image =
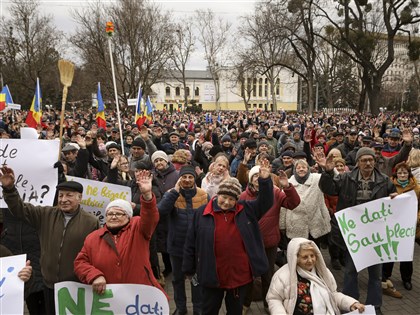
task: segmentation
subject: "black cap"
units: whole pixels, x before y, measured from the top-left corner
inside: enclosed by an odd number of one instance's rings
[[[146,149],[146,145],[143,139],[139,138],[135,138],[137,139],[134,139],[131,145],[131,147],[139,147],[143,149],[144,150]]]
[[[173,136],[174,135],[178,137],[180,137],[180,136],[177,132],[173,131],[175,132],[171,132],[169,135],[169,137]]]
[[[139,170],[151,170],[151,167],[144,162],[140,161],[138,161],[134,163],[134,169]]]
[[[115,143],[111,143],[105,148],[109,151],[111,148],[118,149],[120,151],[121,151],[121,147],[117,144]]]
[[[83,193],[83,187],[80,183],[73,181],[67,181],[60,183],[56,186],[56,190],[61,191],[59,190],[75,191],[81,193]]]
[[[190,174],[194,176],[195,179],[197,176],[196,171],[195,173],[195,168],[191,165],[185,165],[181,167],[179,173],[179,177],[180,177],[186,174]]]
[[[283,152],[281,156],[282,157],[287,157],[285,156],[289,157],[293,157],[294,152],[293,152],[289,150],[288,150],[284,152]]]
[[[349,133],[350,135],[354,134],[358,134],[357,130],[355,129],[351,129]]]
[[[298,151],[293,153],[293,158],[307,158],[307,156],[305,152],[301,151]]]

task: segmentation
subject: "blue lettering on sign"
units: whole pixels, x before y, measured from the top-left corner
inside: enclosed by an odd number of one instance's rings
[[[143,304],[139,305],[139,295],[137,294],[135,298],[135,303],[131,304],[126,307],[126,315],[137,315],[146,314],[163,315],[163,307],[158,305],[160,304],[157,301],[153,307],[151,304]]]
[[[0,289],[4,283],[6,279],[6,276],[4,276],[0,281]],[[12,267],[8,267],[7,272],[9,273],[13,272],[14,268],[15,267],[10,266]],[[0,298],[1,298],[5,295],[3,293],[1,296],[0,294]]]

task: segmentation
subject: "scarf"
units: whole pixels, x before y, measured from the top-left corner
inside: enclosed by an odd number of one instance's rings
[[[297,174],[296,170],[294,168],[293,173],[294,174],[296,181],[300,184],[304,184],[307,180],[309,177],[310,173],[309,168],[307,174],[305,176],[301,177]]]
[[[399,184],[403,187],[401,188],[405,188],[409,183],[409,180],[401,181],[398,179],[397,178],[398,185]]]
[[[316,268],[314,268],[310,271],[305,270],[297,265],[296,269],[297,273],[302,277],[310,281],[310,291],[312,300],[313,312],[314,315],[332,315],[337,314],[332,302],[330,291],[325,282],[318,276],[316,272]]]

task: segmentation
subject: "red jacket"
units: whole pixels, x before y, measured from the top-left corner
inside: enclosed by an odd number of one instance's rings
[[[114,237],[106,226],[89,234],[86,238],[83,247],[77,256],[74,262],[74,267],[75,273],[82,283],[91,284],[94,280],[100,276],[104,276],[107,284],[125,283],[150,285],[158,288],[165,293],[155,278],[151,269],[149,258],[149,243],[152,235],[159,220],[159,215],[155,195],[151,201],[146,201],[141,197],[141,216],[132,217],[129,222],[116,236],[116,241],[114,241]]]
[[[265,248],[269,248],[277,246],[280,240],[279,221],[280,211],[281,207],[283,207],[292,210],[297,207],[300,203],[300,198],[293,185],[288,185],[290,186],[282,190],[276,187],[275,186],[273,190],[274,196],[273,205],[263,217],[259,221],[259,227],[262,235]],[[248,185],[245,191],[240,195],[240,199],[245,200],[253,200],[257,198],[257,195],[250,189]]]

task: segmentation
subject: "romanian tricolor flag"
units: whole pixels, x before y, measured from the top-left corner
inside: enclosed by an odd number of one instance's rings
[[[146,102],[145,110],[146,114],[146,119],[149,123],[153,122],[153,106],[151,102],[150,98],[148,95]]]
[[[42,99],[40,87],[39,82],[39,78],[37,78],[37,81],[35,93],[31,106],[30,110],[27,115],[25,123],[30,127],[35,128],[40,124],[41,124],[42,113],[42,109],[41,107],[42,103]]]
[[[96,120],[98,128],[101,128],[106,129],[105,109],[105,106],[102,98],[100,86],[100,84],[98,81],[97,100],[97,109]]]
[[[5,85],[0,93],[0,111],[2,111],[9,105],[7,104],[12,104],[14,103],[9,89],[7,85]]]
[[[143,101],[142,96],[141,86],[139,86],[136,108],[135,121],[136,125],[140,128],[144,123],[146,119],[146,117],[144,117],[142,109],[142,105]]]

